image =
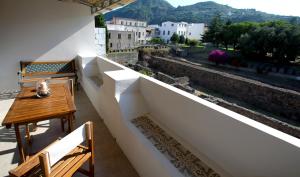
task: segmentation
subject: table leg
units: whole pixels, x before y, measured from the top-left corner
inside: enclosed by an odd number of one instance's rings
[[[26,139],[28,144],[31,144],[31,139],[29,127],[29,124],[27,124],[25,125],[26,129]]]
[[[68,132],[70,133],[73,129],[73,125],[72,121],[73,117],[73,114],[71,114],[67,116],[68,122]]]
[[[19,126],[20,125],[16,124],[13,126],[15,127],[15,131],[17,143],[18,148],[20,157],[20,162],[22,162],[20,163],[25,162],[26,158],[25,160],[25,155],[23,147],[20,133]]]
[[[64,123],[65,123],[63,118],[61,118],[61,128],[63,132],[65,131],[64,127]]]

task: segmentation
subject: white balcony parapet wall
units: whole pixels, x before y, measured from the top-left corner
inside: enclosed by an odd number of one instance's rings
[[[124,152],[135,168],[142,177],[165,176],[182,176],[171,163],[163,157],[145,137],[131,124],[130,120],[139,116],[146,114],[150,114],[153,119],[166,131],[216,171],[223,176],[250,177],[275,177],[286,176],[293,177],[299,176],[300,172],[298,166],[300,163],[300,140],[238,114],[192,95],[166,84],[135,72],[125,67],[104,58],[92,57],[94,58],[80,58],[82,76],[81,81],[82,85],[98,112]],[[90,77],[98,77],[102,84],[98,86],[95,85]]]

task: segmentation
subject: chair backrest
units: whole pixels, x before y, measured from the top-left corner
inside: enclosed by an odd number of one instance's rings
[[[75,130],[62,139],[56,142],[44,150],[41,155],[40,158],[41,163],[44,169],[46,174],[50,174],[51,172],[51,167],[70,152],[79,145],[83,143],[83,142],[87,142],[92,139],[92,122],[88,122],[86,123]]]

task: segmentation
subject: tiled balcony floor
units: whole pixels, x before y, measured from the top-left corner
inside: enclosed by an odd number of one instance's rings
[[[77,109],[76,116],[75,127],[77,127],[88,121],[94,121],[95,153],[95,176],[98,177],[138,177],[138,175],[111,135],[109,131],[99,116],[86,95],[82,88],[75,95]],[[7,176],[9,170],[17,166],[19,159],[14,131],[13,129],[7,129],[4,127],[0,127],[0,176]],[[65,136],[61,129],[59,119],[49,121],[39,122],[37,131],[32,133],[33,137],[33,143],[32,147],[28,148],[30,152],[37,152],[58,138]],[[79,172],[74,176],[83,176]],[[24,138],[24,126],[22,132]]]

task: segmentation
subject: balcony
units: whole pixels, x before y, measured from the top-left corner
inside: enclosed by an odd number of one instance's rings
[[[20,59],[33,59],[39,61],[72,58],[76,58],[79,80],[81,87],[75,94],[75,103],[77,107],[75,128],[87,121],[93,121],[95,125],[95,176],[162,177],[204,176],[247,177],[298,177],[300,173],[299,165],[300,161],[300,140],[284,133],[171,86],[146,76],[140,74],[101,56],[95,56],[94,31],[93,17],[89,8],[79,4],[70,4],[52,0],[48,0],[42,3],[36,0],[30,0],[35,6],[15,0],[10,0],[0,6],[0,18],[4,24],[0,36],[6,46],[0,46],[0,57],[1,61],[0,70],[0,89],[13,90],[17,89],[17,77],[15,72]],[[16,146],[16,140],[13,130],[0,127],[0,176],[7,176],[9,170],[17,166],[19,159]],[[60,129],[59,120],[39,122],[37,131],[33,133],[33,145],[26,148],[34,154],[58,138],[65,136]],[[14,100],[6,98],[0,101],[0,119],[4,117]],[[22,14],[26,16],[30,23],[23,24],[19,23],[19,18]],[[8,11],[3,9],[13,9]]]

